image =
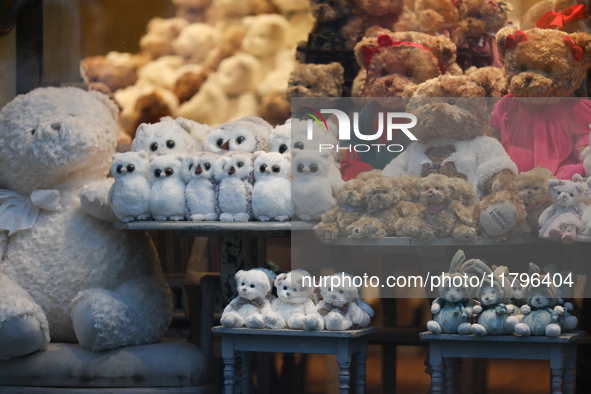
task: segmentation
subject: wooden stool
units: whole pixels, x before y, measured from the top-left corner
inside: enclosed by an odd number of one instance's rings
[[[212,329],[213,333],[222,334],[222,355],[224,363],[224,385],[226,394],[232,394],[234,390],[234,368],[236,352],[245,352],[242,361],[242,394],[248,393],[250,388],[250,352],[268,352],[318,354],[336,354],[339,367],[340,394],[348,393],[350,377],[349,368],[351,361],[351,355],[355,357],[357,367],[355,372],[356,386],[356,394],[363,394],[365,389],[366,362],[368,346],[368,335],[377,331],[378,327],[369,327],[356,330],[342,331],[324,331],[316,332],[312,331],[234,328],[226,328],[219,326]]]
[[[562,394],[562,382],[565,381],[565,393],[574,394],[575,372],[577,354],[576,341],[586,336],[586,331],[576,331],[562,334],[553,338],[542,336],[519,337],[515,335],[491,336],[480,337],[473,335],[445,334],[434,334],[426,332],[420,334],[421,340],[429,342],[430,353],[429,357],[432,386],[432,393],[443,393],[444,373],[446,380],[446,392],[453,392],[456,388],[456,377],[457,369],[462,357],[475,358],[549,360],[552,378],[552,394]],[[443,368],[444,358],[447,371]]]

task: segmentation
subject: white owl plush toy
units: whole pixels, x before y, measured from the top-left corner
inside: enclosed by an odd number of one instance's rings
[[[253,160],[254,156],[250,153],[241,151],[235,151],[222,156],[216,161],[214,170],[215,178],[218,182],[217,193],[218,208],[220,212],[220,221],[229,222],[245,222],[250,220],[252,216],[253,166]]]
[[[113,157],[113,163],[111,167],[111,172],[115,180],[109,191],[108,200],[111,205],[116,216],[124,222],[130,222],[136,220],[147,220],[150,216],[150,207],[149,202],[151,189],[148,180],[148,173],[149,167],[148,156],[146,152],[134,152],[116,153]]]
[[[330,154],[326,151],[318,152],[305,150],[301,151],[294,150],[292,158],[292,215],[296,216],[305,221],[320,220],[323,214],[337,205],[337,201],[334,197],[329,178],[329,169],[331,164],[328,158]]]
[[[285,274],[281,274],[277,276],[274,283],[277,290],[278,297],[271,303],[271,311],[264,314],[265,324],[268,328],[277,329],[287,328],[300,330],[304,329],[304,322],[305,316],[315,313],[315,305],[312,299],[314,287],[303,280],[304,276],[311,279],[311,275],[307,271],[298,269]]]
[[[244,117],[237,120],[224,123],[211,131],[207,136],[205,140],[204,150],[221,155],[231,151],[243,151],[251,153],[261,150],[266,150],[268,136],[272,129],[271,125],[262,119],[257,117]]]
[[[199,152],[204,150],[204,141],[208,134],[213,128],[207,124],[202,124],[190,119],[186,119],[182,117],[178,117],[174,119],[170,117],[165,117],[160,119],[161,121],[168,120],[172,120],[174,121],[189,133],[193,140],[194,146],[194,151]]]
[[[187,155],[191,153],[195,150],[195,143],[188,130],[182,126],[189,127],[186,119],[181,118],[174,120],[169,117],[164,117],[160,122],[152,124],[141,124],[136,131],[136,135],[132,143],[131,151],[145,151],[151,157],[166,155]]]
[[[192,221],[212,221],[218,219],[219,213],[216,208],[215,184],[214,179],[214,165],[219,156],[215,154],[207,152],[201,152],[195,155],[187,157],[182,164],[181,175],[183,180],[186,184],[185,194],[188,212],[188,218]]]
[[[181,176],[181,169],[184,158],[183,156],[164,155],[155,157],[150,161],[150,180],[152,187],[150,197],[150,208],[152,216],[156,221],[164,221],[168,220],[179,221],[184,219],[186,215],[186,208],[185,191],[186,185]]]
[[[291,172],[290,155],[273,152],[268,153],[260,151],[255,153],[254,174],[255,181],[252,198],[252,208],[255,219],[262,221],[276,220],[282,222],[291,218],[291,185],[290,178]]]

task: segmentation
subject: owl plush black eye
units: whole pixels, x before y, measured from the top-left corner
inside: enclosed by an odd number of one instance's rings
[[[211,166],[209,163],[205,163],[204,166],[205,169],[208,170],[212,167]]]
[[[284,153],[286,152],[288,148],[287,145],[283,144],[279,147],[279,153],[283,154]]]
[[[223,144],[223,139],[219,139],[216,141],[216,145],[219,147],[221,147]]]
[[[236,166],[240,168],[243,167],[243,162],[239,162],[235,165],[238,165]]]
[[[297,149],[303,150],[304,148],[304,144],[301,142],[297,142],[294,144],[294,148]]]
[[[136,167],[132,164],[130,164],[125,168],[127,168],[127,172],[131,173],[134,172],[135,168]]]
[[[175,147],[175,142],[171,140],[168,140],[166,143],[167,148],[172,149]]]
[[[154,152],[158,149],[158,144],[156,143],[154,143],[150,145],[150,150]]]
[[[311,164],[309,168],[310,168],[310,172],[315,173],[318,171],[318,166],[315,164]]]
[[[272,170],[275,174],[276,173],[280,172],[280,167],[276,165],[272,166]]]
[[[154,175],[157,177],[159,177],[161,174],[161,170],[158,169],[154,171]]]
[[[166,176],[170,176],[173,175],[174,171],[170,168],[166,168],[165,171],[164,170]]]
[[[116,169],[116,172],[120,174],[121,174],[121,171],[123,167],[122,165],[118,165]]]
[[[243,142],[245,141],[245,137],[241,136],[240,136],[238,137],[237,137],[235,141],[237,145],[239,145]]]
[[[262,165],[261,165],[259,170],[260,170],[261,173],[264,173],[267,167],[268,166],[264,164]]]
[[[191,170],[193,166],[193,164],[190,164],[189,166],[189,170]]]
[[[287,290],[287,286],[285,286],[284,285],[283,290]]]
[[[450,105],[454,105],[456,104],[455,100],[451,99],[449,101],[448,99],[448,104]]]
[[[36,129],[33,129],[30,131],[32,135],[34,135],[36,131]]]
[[[344,293],[343,290],[339,290],[339,293],[342,294]]]
[[[299,164],[297,167],[297,172],[299,173],[303,173],[304,166],[303,164]]]

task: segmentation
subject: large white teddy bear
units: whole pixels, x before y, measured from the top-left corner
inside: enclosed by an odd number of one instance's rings
[[[45,349],[49,341],[60,342],[78,342],[83,347],[97,351],[158,341],[166,331],[171,318],[171,292],[162,276],[157,255],[146,233],[116,230],[111,224],[92,217],[82,209],[79,193],[100,193],[100,201],[106,200],[111,181],[105,180],[118,139],[117,108],[104,94],[72,88],[41,88],[16,98],[0,111],[0,180],[0,321],[0,358],[10,358]]]

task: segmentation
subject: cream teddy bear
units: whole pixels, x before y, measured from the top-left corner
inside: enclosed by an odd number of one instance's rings
[[[241,20],[246,29],[246,33],[241,45],[243,51],[260,59],[262,66],[263,75],[276,69],[276,64],[278,56],[285,47],[290,27],[289,23],[285,17],[277,14],[261,14],[263,15],[245,17]]]
[[[200,63],[205,60],[209,52],[217,46],[221,40],[221,35],[219,31],[210,25],[202,23],[193,23],[184,28],[172,43],[174,53],[182,57],[187,61],[191,63]]]
[[[271,286],[267,274],[260,270],[253,269],[248,271],[240,270],[235,274],[235,278],[237,285],[238,296],[227,305],[222,314],[221,323],[224,327],[233,328],[239,328],[245,326],[249,328],[263,328],[265,324],[263,315],[271,310],[271,305],[269,301],[266,297],[271,290]]]
[[[304,326],[306,330],[322,330],[323,327],[330,331],[347,330],[353,328],[360,328],[367,327],[374,313],[370,306],[361,299],[357,288],[354,283],[354,279],[351,275],[344,273],[335,273],[326,280],[320,287],[320,289],[323,300],[318,303],[315,313],[304,318]]]
[[[120,133],[116,123],[118,108],[104,94],[69,88],[41,88],[17,97],[0,111],[0,166],[12,169],[0,173],[4,204],[17,204],[31,213],[25,217],[15,210],[6,211],[0,226],[0,255],[2,270],[0,277],[0,358],[14,357],[45,349],[48,342],[79,342],[80,346],[96,351],[101,351],[129,345],[139,345],[158,341],[166,331],[172,315],[171,292],[162,276],[157,256],[147,234],[141,232],[116,230],[111,224],[97,219],[83,210],[81,200],[98,205],[93,215],[98,215],[102,208],[105,217],[113,213],[106,199],[113,181],[106,178]]]
[[[276,277],[274,284],[277,290],[277,297],[271,304],[271,311],[264,314],[265,324],[268,328],[277,329],[287,328],[300,330],[304,329],[304,317],[315,312],[315,305],[312,299],[314,288],[310,282],[304,283],[303,277],[311,279],[311,275],[305,270],[297,269],[285,274],[281,274]]]
[[[162,56],[173,54],[172,42],[189,23],[184,18],[173,18],[165,19],[157,17],[149,21],[147,28],[147,33],[140,40],[140,46],[143,51],[148,54],[151,58],[155,59]]]
[[[137,71],[138,78],[137,85],[153,85],[161,87],[171,91],[173,90],[177,79],[177,70],[185,64],[185,60],[180,56],[163,56],[146,64]]]

